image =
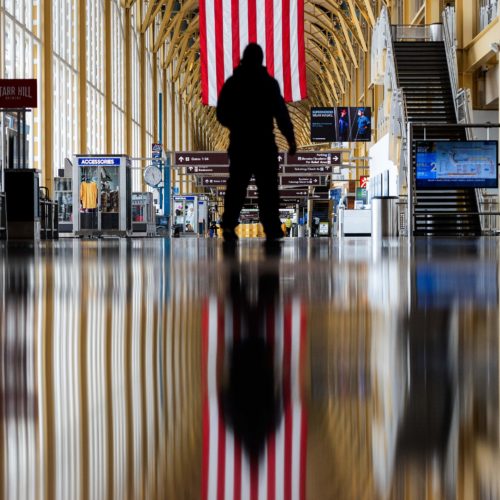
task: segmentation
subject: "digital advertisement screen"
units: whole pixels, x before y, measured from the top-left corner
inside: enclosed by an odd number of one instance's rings
[[[335,117],[334,108],[329,108],[326,107],[322,108],[311,108],[311,142],[335,142]]]
[[[311,108],[311,142],[366,142],[371,140],[371,107],[333,107],[331,108]]]
[[[498,184],[498,145],[497,141],[416,141],[416,188],[496,188]]]

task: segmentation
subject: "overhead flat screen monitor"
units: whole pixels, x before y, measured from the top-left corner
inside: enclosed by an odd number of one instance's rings
[[[364,142],[371,141],[371,107],[325,107],[323,108],[311,108],[311,142]]]
[[[498,188],[498,141],[416,141],[416,188]]]

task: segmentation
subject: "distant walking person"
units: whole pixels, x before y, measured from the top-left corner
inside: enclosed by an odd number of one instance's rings
[[[289,237],[291,236],[292,221],[288,215],[287,218],[285,220],[286,236]]]
[[[260,218],[266,234],[267,242],[271,243],[283,237],[279,215],[278,169],[278,152],[273,132],[275,119],[280,130],[288,141],[290,154],[295,154],[296,148],[293,126],[284,100],[281,94],[278,82],[268,74],[267,70],[263,65],[263,51],[259,45],[252,43],[245,48],[240,64],[221,89],[217,106],[217,117],[220,123],[230,130],[230,142],[228,150],[230,162],[230,175],[228,180],[222,224],[224,242],[234,243],[238,240],[235,230],[245,200],[247,187],[254,174],[258,192],[258,202]]]

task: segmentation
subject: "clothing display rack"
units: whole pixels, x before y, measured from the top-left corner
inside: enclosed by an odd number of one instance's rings
[[[124,155],[75,155],[73,163],[73,183],[72,187],[73,197],[73,229],[76,236],[98,237],[103,236],[127,236],[132,233],[131,214],[131,161],[129,157]]]

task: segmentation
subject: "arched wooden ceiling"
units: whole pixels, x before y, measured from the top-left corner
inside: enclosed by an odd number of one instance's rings
[[[308,100],[289,104],[299,146],[309,144],[309,111],[311,106],[334,106],[342,103],[342,96],[348,89],[353,67],[358,68],[361,61],[361,54],[368,51],[367,29],[376,22],[371,0],[305,0],[305,35]],[[185,101],[210,135],[213,149],[226,149],[229,134],[217,122],[214,108],[203,106],[201,102],[199,46],[199,17],[198,10],[199,0],[121,0],[123,8],[136,8],[137,27],[141,32],[150,34],[152,50],[160,53],[160,64],[169,70],[169,74],[176,83]],[[278,136],[279,147],[286,149],[286,142],[283,137]]]

